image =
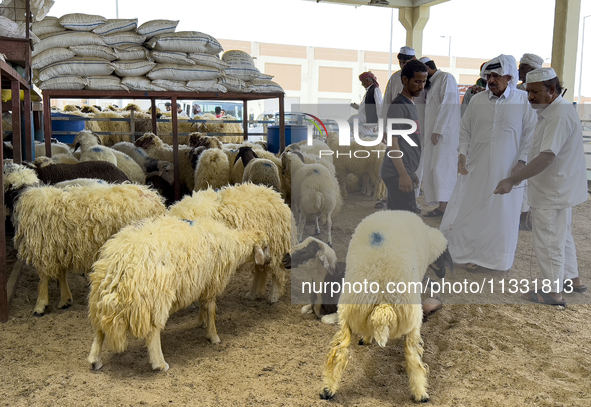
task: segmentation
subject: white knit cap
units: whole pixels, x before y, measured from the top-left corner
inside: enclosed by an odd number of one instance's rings
[[[400,53],[408,56],[415,56],[416,54],[414,49],[410,47],[406,46],[402,46],[400,50]]]
[[[428,57],[423,57],[419,59],[420,62],[425,63],[429,62],[432,60]]]
[[[543,58],[537,55],[529,53],[525,53],[521,59],[520,62],[522,64],[526,64],[536,69],[542,68],[542,67],[544,60]]]
[[[530,83],[541,82],[556,78],[557,75],[553,68],[541,68],[530,71],[526,76],[526,83]]]

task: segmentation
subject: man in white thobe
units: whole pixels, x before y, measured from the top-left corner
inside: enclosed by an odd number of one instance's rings
[[[425,62],[429,71],[429,85],[426,97],[426,106],[424,126],[424,132],[423,191],[428,205],[438,204],[438,207],[423,216],[429,217],[438,217],[443,215],[454,188],[457,178],[457,170],[456,159],[459,142],[460,120],[460,98],[457,83],[453,75],[438,70],[434,61],[430,60]]]
[[[468,263],[469,269],[480,266],[497,270],[509,270],[513,264],[518,238],[519,219],[524,190],[518,188],[504,196],[492,195],[499,179],[506,178],[523,167],[526,162],[537,117],[529,103],[525,92],[516,89],[517,79],[517,65],[513,56],[501,55],[487,63],[483,69],[482,75],[487,81],[487,90],[479,93],[473,97],[461,121],[458,163],[459,177],[441,222],[440,228],[448,238],[450,254],[456,263]]]
[[[573,106],[560,96],[562,90],[559,79],[552,68],[535,69],[528,73],[526,84],[531,104],[538,112],[538,120],[533,138],[531,157],[535,157],[524,168],[499,182],[494,192],[500,194],[510,193],[512,187],[529,178],[529,202],[532,209],[534,250],[539,263],[543,279],[539,282],[537,291],[531,291],[525,295],[526,299],[533,302],[554,305],[566,305],[561,292],[583,292],[587,289],[579,277],[575,246],[571,231],[572,207],[588,200],[585,160],[581,122]]]
[[[360,105],[351,104],[352,108],[358,109],[358,114],[351,116],[348,120],[349,124],[353,126],[354,119],[358,119],[358,128],[360,136],[368,136],[377,132],[378,115],[381,111],[383,100],[382,95],[377,78],[372,72],[368,71],[359,75],[359,79],[366,92]]]
[[[378,118],[383,119],[387,118],[387,115],[389,108],[393,101],[403,89],[401,74],[401,70],[399,70],[392,74],[387,84],[384,94],[382,108]],[[414,49],[410,47],[405,46],[401,48],[397,58],[401,69],[402,69],[407,62],[416,58],[416,53]]]

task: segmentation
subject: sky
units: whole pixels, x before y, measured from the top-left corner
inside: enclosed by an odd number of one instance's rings
[[[297,45],[389,52],[392,27],[392,49],[395,54],[405,42],[406,34],[398,19],[398,10],[394,9],[392,26],[392,11],[388,8],[368,6],[359,7],[302,0],[180,0],[175,1],[155,0],[103,0],[99,2],[82,2],[78,0],[56,0],[48,15],[58,16],[70,13],[97,14],[109,18],[126,18],[138,18],[139,24],[154,19],[180,20],[176,31],[200,31],[221,39],[227,39]],[[526,52],[539,55],[548,60],[551,55],[555,0],[453,0],[431,7],[429,21],[425,27],[423,39],[423,54],[448,55],[478,58],[491,58],[502,53],[515,56],[517,60]],[[591,17],[586,19],[582,95],[591,96],[591,75],[584,75],[591,70]],[[581,0],[581,17],[591,15],[591,0]],[[581,77],[577,60],[577,78]],[[580,36],[583,27],[581,19]],[[579,40],[579,59],[581,45]]]

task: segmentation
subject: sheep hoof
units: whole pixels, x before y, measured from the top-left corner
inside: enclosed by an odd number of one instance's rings
[[[314,235],[317,236],[321,234],[320,230],[315,230],[315,231]]]
[[[359,345],[362,346],[366,345],[365,344],[365,343],[364,339],[360,339],[359,341]]]
[[[429,395],[426,393],[419,397],[415,396],[414,397],[414,401],[418,403],[418,402],[422,403],[426,403],[429,402]]]
[[[308,305],[304,305],[301,309],[301,314],[309,314],[313,312],[312,305],[313,304],[306,304]]]
[[[168,363],[164,362],[163,365],[160,366],[156,365],[152,365],[152,369],[155,370],[165,371],[169,370],[169,366]]]
[[[71,307],[72,306],[71,302],[69,302],[63,305],[61,305],[57,308],[62,309],[67,309]]]
[[[41,309],[36,308],[33,315],[36,317],[41,317],[45,315],[47,306],[43,306],[39,308]]]
[[[221,341],[219,337],[219,336],[216,335],[216,336],[212,338],[208,338],[212,344],[217,344],[221,343]]]
[[[330,248],[333,248],[333,246],[332,242],[329,242],[328,245]]]
[[[104,366],[103,365],[101,360],[98,360],[98,361],[91,363],[91,366],[92,370],[96,370],[95,371],[100,369]]]
[[[335,394],[328,388],[324,388],[320,394],[320,398],[324,400],[328,400],[333,398]]]
[[[255,300],[257,299],[257,295],[254,293],[250,292],[246,294],[246,298],[250,300]]]

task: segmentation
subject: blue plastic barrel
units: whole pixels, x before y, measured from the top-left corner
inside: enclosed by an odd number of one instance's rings
[[[285,146],[290,144],[299,142],[307,139],[307,134],[308,130],[307,126],[289,125],[285,125]],[[267,131],[267,143],[268,151],[274,153],[278,153],[280,149],[280,133],[278,125],[269,125]]]
[[[52,134],[52,137],[56,138],[59,142],[70,144],[74,141],[76,134],[81,131],[85,128],[85,120],[79,120],[77,116],[67,114],[59,113],[51,113],[52,119],[55,117],[66,117],[70,120],[52,120],[52,132],[74,132],[74,134],[68,135]]]

